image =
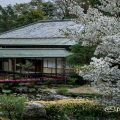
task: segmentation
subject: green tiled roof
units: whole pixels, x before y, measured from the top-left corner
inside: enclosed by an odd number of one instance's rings
[[[37,48],[39,49],[35,48],[23,48],[25,49],[17,48],[0,48],[0,58],[20,58],[25,57],[23,58],[27,57],[25,58],[29,57],[27,58],[36,57],[66,57],[70,55],[70,54],[66,49],[62,48]]]

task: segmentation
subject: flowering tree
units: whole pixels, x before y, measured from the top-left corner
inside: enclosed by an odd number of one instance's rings
[[[86,14],[85,12],[84,14],[84,9],[75,3],[74,4],[72,3],[70,7],[70,11],[78,16],[76,20],[77,24],[82,24],[83,26],[81,31],[81,27],[77,27],[77,29],[75,30],[71,30],[67,29],[67,36],[69,33],[69,37],[73,38],[77,40],[84,46],[89,46],[96,45],[95,55],[99,55],[103,57],[99,58],[92,58],[92,61],[88,67],[87,65],[87,71],[85,70],[81,73],[85,79],[90,80],[92,81],[92,85],[96,86],[97,89],[105,93],[112,93],[113,95],[117,94],[120,95],[120,46],[120,0],[99,0],[101,4],[100,5],[93,8],[89,7]]]

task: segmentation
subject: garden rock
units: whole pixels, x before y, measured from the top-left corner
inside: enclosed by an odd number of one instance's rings
[[[24,116],[24,119],[27,120],[45,120],[46,115],[46,111],[43,105],[33,102],[29,102],[27,106],[26,107],[26,111],[23,116]]]
[[[33,93],[37,92],[35,88],[29,88],[28,92],[29,90],[29,93]]]
[[[42,94],[40,99],[42,100],[46,100],[44,101],[49,100],[56,100],[69,99],[71,97],[67,97],[62,95],[53,94],[52,92],[49,92]]]
[[[18,93],[28,93],[28,88],[26,87],[19,87],[15,89],[15,92]]]

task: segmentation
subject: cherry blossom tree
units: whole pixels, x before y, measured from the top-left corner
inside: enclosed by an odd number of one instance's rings
[[[76,4],[75,2],[70,5],[70,11],[78,16],[76,20],[75,20],[77,24],[80,24],[84,27],[77,27],[77,29],[72,30],[68,29],[65,31],[69,37],[79,41],[83,46],[91,46],[96,45],[96,49],[94,54],[97,55],[102,56],[99,58],[95,58],[95,57],[90,60],[92,60],[89,66],[84,66],[83,68],[83,72],[80,72],[81,75],[83,75],[84,79],[91,80],[92,84],[93,85],[100,91],[101,91],[106,94],[106,93],[114,95],[120,95],[120,0],[99,0],[101,4],[98,7],[98,4],[95,8],[89,7],[86,14],[83,9],[83,8]]]

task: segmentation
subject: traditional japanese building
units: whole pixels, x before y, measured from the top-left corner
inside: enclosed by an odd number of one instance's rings
[[[72,21],[71,21],[65,20],[67,21],[43,21],[15,29],[1,34],[0,37],[0,74],[1,80],[6,79],[10,80],[17,79],[22,79],[26,77],[30,79],[31,78],[40,79],[38,78],[43,78],[47,77],[48,78],[68,75],[70,73],[71,69],[67,62],[66,61],[66,57],[70,55],[71,54],[69,51],[70,46],[75,44],[75,41],[70,39],[66,38],[61,30],[72,29],[75,24],[77,24]]]

